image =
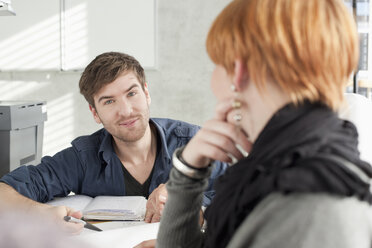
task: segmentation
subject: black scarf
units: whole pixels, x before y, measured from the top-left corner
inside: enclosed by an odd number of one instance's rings
[[[226,247],[236,230],[246,217],[263,198],[274,192],[290,193],[295,192],[318,192],[344,196],[354,196],[371,204],[372,198],[368,184],[363,181],[342,164],[325,158],[328,155],[340,157],[354,164],[365,173],[367,177],[372,177],[372,170],[369,164],[360,160],[357,148],[357,132],[355,126],[350,122],[338,119],[337,114],[326,107],[319,104],[312,104],[307,102],[299,106],[287,105],[276,113],[267,124],[255,142],[249,156],[226,170],[225,174],[216,182],[216,195],[206,213],[206,219],[208,224],[206,236],[206,247],[213,248]]]

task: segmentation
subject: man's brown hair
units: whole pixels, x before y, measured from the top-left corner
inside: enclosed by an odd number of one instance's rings
[[[101,88],[117,79],[121,74],[129,72],[133,72],[137,78],[141,85],[143,90],[146,82],[144,70],[138,61],[133,57],[129,55],[123,53],[117,52],[108,52],[97,56],[85,69],[80,79],[79,84],[80,92],[91,106],[95,107],[94,100],[94,96]]]
[[[350,76],[357,66],[359,50],[358,45],[358,39],[355,22],[342,0],[233,0],[217,17],[209,32],[207,40],[207,51],[214,63],[223,66],[229,74],[233,74],[235,60],[240,59],[244,62],[250,79],[261,90],[265,88],[265,82],[270,81],[282,88],[291,98],[293,103],[299,103],[305,100],[319,101],[334,109],[338,108],[343,99],[344,87]]]

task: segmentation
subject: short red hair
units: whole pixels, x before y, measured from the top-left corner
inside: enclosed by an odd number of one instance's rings
[[[299,103],[305,100],[320,101],[335,110],[340,106],[347,81],[354,70],[357,66],[359,54],[358,39],[355,22],[342,0],[235,0],[230,3],[219,15],[214,22],[207,37],[207,52],[214,63],[223,66],[229,74],[233,73],[235,59],[242,59],[245,64],[251,81],[256,84],[259,89],[265,89],[265,82],[269,80],[279,85],[284,91],[288,93],[294,103]]]

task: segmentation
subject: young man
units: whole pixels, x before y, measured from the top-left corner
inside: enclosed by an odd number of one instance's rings
[[[167,119],[149,119],[149,108],[151,100],[146,83],[144,71],[139,62],[129,55],[115,52],[110,52],[99,55],[87,66],[82,75],[79,84],[81,93],[87,100],[95,121],[105,127],[91,135],[79,137],[72,142],[72,147],[63,150],[52,157],[47,156],[43,158],[40,164],[36,166],[23,166],[2,177],[0,181],[0,206],[21,206],[49,213],[62,222],[63,216],[70,215],[79,218],[82,214],[65,207],[53,207],[43,204],[57,196],[67,196],[70,192],[92,196],[105,195],[140,195],[148,197],[147,209],[145,221],[150,222],[159,221],[162,210],[167,197],[167,192],[164,185],[167,181],[171,167],[171,156],[176,148],[185,145],[198,130],[198,127],[184,122]],[[214,193],[212,187],[214,179],[224,171],[226,165],[218,162],[204,196],[203,205],[208,205]],[[76,232],[79,228],[69,223],[62,223],[72,232]]]

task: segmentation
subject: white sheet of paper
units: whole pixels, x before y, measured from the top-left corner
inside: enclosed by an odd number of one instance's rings
[[[92,223],[99,228],[104,231],[108,231],[109,230],[123,228],[136,226],[140,225],[144,225],[149,224],[144,221],[107,221],[109,222],[96,223]],[[98,232],[93,230],[92,230],[85,228],[84,228],[82,233],[79,235],[83,235],[90,234]]]
[[[79,240],[93,247],[98,248],[126,248],[133,247],[143,241],[151,239],[156,239],[159,227],[159,223],[145,223],[137,222],[136,224],[132,223],[134,226],[126,226],[131,224],[127,222],[108,222],[104,223],[96,224],[96,226],[102,229],[102,232],[90,231],[88,232],[84,231],[81,235],[72,237],[70,238]],[[116,228],[121,225],[125,227]],[[115,229],[107,230],[109,228],[113,228]]]

